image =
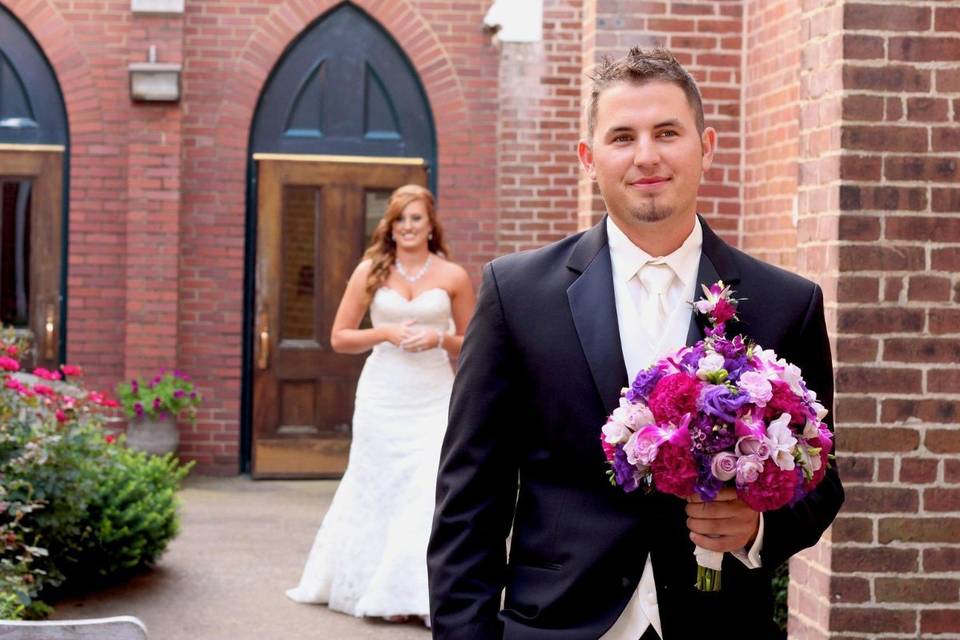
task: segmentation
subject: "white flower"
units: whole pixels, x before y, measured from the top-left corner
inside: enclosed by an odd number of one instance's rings
[[[607,443],[613,445],[625,443],[633,432],[646,425],[655,422],[654,416],[648,407],[643,403],[631,404],[626,398],[620,397],[620,404],[612,413],[609,420],[602,429]]]
[[[603,425],[602,430],[606,443],[613,445],[625,443],[632,433],[623,423],[612,420]]]
[[[698,369],[696,373],[697,377],[704,380],[711,374],[722,369],[726,360],[720,353],[711,352],[700,359],[698,363]]]
[[[797,442],[789,427],[791,416],[787,413],[782,413],[779,417],[770,423],[766,430],[767,434],[765,440],[770,448],[771,457],[780,469],[787,471],[794,469],[795,465],[793,450]]]
[[[824,417],[828,414],[828,410],[824,406],[818,402],[815,401],[811,403],[811,406],[816,413],[817,419],[818,421],[822,421]],[[813,390],[809,390],[810,395],[811,393],[811,398],[815,399],[815,393]]]
[[[784,368],[780,375],[781,379],[787,383],[792,391],[797,395],[802,397],[804,393],[803,389],[800,384],[803,380],[800,368],[781,359],[780,363]]]

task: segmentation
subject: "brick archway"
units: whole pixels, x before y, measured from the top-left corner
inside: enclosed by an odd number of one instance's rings
[[[92,141],[101,134],[103,125],[102,108],[91,68],[85,56],[78,47],[71,29],[60,12],[50,0],[13,0],[5,5],[23,24],[36,40],[52,66],[65,101],[71,144],[75,144],[79,141]]]
[[[288,0],[274,9],[250,38],[238,56],[234,73],[224,86],[224,95],[215,127],[220,133],[217,143],[220,148],[247,153],[247,139],[220,125],[226,121],[243,124],[243,130],[248,132],[262,87],[282,54],[294,39],[320,17],[342,2],[327,0],[308,10],[299,0]],[[407,54],[419,74],[431,105],[442,105],[442,109],[434,109],[440,157],[443,165],[443,141],[463,137],[456,133],[467,111],[462,84],[446,50],[430,26],[409,2],[401,0],[387,4],[376,0],[357,0],[353,4],[364,11],[390,34]],[[242,167],[246,157],[241,157],[238,166]]]

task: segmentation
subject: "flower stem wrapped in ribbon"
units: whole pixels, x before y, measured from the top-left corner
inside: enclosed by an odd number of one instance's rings
[[[737,299],[733,298],[731,288],[720,282],[704,288],[705,296],[692,306],[709,320],[705,338],[639,372],[630,387],[623,390],[619,404],[602,427],[601,442],[609,465],[611,482],[629,492],[641,487],[686,498],[696,493],[704,502],[714,500],[722,487],[735,487],[739,499],[758,512],[775,510],[801,499],[823,479],[832,448],[832,435],[823,419],[828,411],[817,401],[816,393],[806,386],[799,368],[741,336],[725,338],[725,324],[736,317]],[[723,554],[698,547],[694,551],[698,564],[696,587],[703,591],[718,591],[721,587],[720,569]]]

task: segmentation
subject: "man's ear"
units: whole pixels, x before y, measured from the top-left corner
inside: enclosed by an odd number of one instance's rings
[[[702,172],[705,174],[712,164],[717,144],[717,133],[715,129],[711,127],[706,127],[701,137],[702,153]]]
[[[586,139],[581,139],[578,144],[577,151],[580,162],[585,172],[590,179],[596,181],[596,176],[593,159],[592,148]]]

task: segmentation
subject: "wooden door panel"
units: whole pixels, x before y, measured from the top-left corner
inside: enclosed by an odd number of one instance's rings
[[[356,382],[366,355],[335,354],[330,348],[329,337],[335,313],[349,277],[362,256],[369,225],[366,213],[370,191],[388,191],[407,183],[426,184],[426,175],[422,164],[379,164],[375,158],[358,159],[303,157],[275,157],[258,153],[258,251],[256,281],[256,328],[253,424],[253,476],[258,477],[327,477],[340,475],[346,466]]]
[[[18,145],[0,144],[0,179],[26,180],[30,182],[29,225],[29,263],[26,267],[29,286],[25,325],[16,328],[33,344],[33,352],[27,356],[28,365],[56,369],[59,363],[61,332],[61,272],[63,263],[62,222],[62,183],[63,147],[56,145]]]

